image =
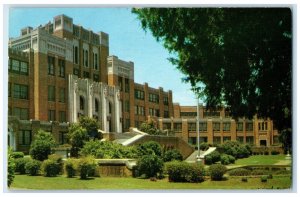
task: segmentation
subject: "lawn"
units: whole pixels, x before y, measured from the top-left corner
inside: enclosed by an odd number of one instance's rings
[[[285,158],[287,156],[283,155],[254,155],[247,158],[240,159],[236,160],[235,165],[271,165],[284,161],[286,161]]]
[[[89,180],[81,180],[78,178],[66,178],[65,176],[61,176],[49,178],[40,176],[16,175],[10,190],[28,189],[39,190],[112,190],[160,190],[188,189],[192,190],[215,189],[247,190],[250,189],[289,189],[291,186],[291,181],[290,176],[274,176],[273,179],[268,179],[267,183],[262,183],[259,178],[248,178],[248,182],[242,182],[240,177],[229,177],[228,180],[220,181],[212,181],[209,179],[201,183],[171,183],[166,179],[154,181],[150,181],[149,179],[140,179],[128,177],[129,178],[104,177],[98,178],[100,177],[93,178]]]

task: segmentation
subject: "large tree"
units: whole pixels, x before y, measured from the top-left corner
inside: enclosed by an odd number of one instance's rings
[[[180,70],[186,75],[185,81],[190,82],[193,88],[209,107],[224,105],[228,107],[233,117],[247,117],[252,118],[255,114],[260,118],[271,118],[274,122],[276,128],[281,131],[291,128],[291,118],[292,114],[291,103],[292,81],[291,83],[292,31],[291,10],[287,8],[145,8],[132,10],[140,20],[144,30],[150,30],[155,38],[162,43],[172,54],[170,60]]]

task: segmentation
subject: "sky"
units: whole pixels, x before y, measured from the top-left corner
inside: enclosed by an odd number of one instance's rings
[[[11,7],[9,10],[9,17],[8,21],[9,31],[9,37],[19,37],[21,28],[28,26],[35,28],[40,25],[44,25],[50,21],[53,22],[53,17],[62,14],[64,14],[72,18],[74,24],[83,26],[84,28],[89,29],[96,33],[102,31],[109,34],[109,55],[114,55],[123,60],[134,62],[135,82],[143,84],[146,83],[151,87],[155,88],[162,87],[165,91],[172,90],[173,94],[173,102],[183,105],[196,105],[195,95],[191,90],[190,84],[182,82],[183,75],[180,71],[176,69],[176,66],[171,64],[167,59],[171,56],[161,42],[157,42],[150,31],[145,31],[141,28],[141,24],[136,15],[131,13],[131,8],[110,8],[100,7],[96,8],[88,7],[71,7],[67,8],[59,7]]]

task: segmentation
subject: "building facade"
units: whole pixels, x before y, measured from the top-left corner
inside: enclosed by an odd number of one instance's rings
[[[134,63],[130,61],[124,61],[113,55],[109,56],[109,34],[102,32],[95,33],[81,26],[73,24],[73,19],[64,15],[53,17],[53,21],[35,28],[27,27],[21,29],[20,36],[9,40],[9,57],[8,68],[9,72],[8,87],[8,113],[9,117],[8,128],[8,142],[15,150],[28,151],[32,138],[39,127],[53,133],[55,140],[61,144],[65,143],[67,128],[70,123],[77,122],[80,116],[88,116],[97,119],[102,132],[128,132],[130,127],[139,127],[141,123],[151,118],[158,120],[158,126],[163,130],[173,131],[175,135],[194,145],[196,136],[195,129],[196,106],[185,107],[173,103],[172,91],[164,91],[163,87],[155,88],[149,87],[147,83],[141,84],[134,82]],[[228,116],[226,111],[214,112],[208,115],[203,106],[200,110],[201,124],[201,141],[206,141],[210,143],[221,143],[227,140],[234,140],[256,144],[270,146],[276,141],[277,131],[273,129],[272,120],[262,121],[255,118],[252,120],[240,119],[237,123]]]

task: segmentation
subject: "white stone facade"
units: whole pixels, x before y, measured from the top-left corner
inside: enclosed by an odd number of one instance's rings
[[[106,84],[99,82],[95,82],[89,79],[85,79],[79,78],[74,75],[69,75],[68,94],[68,100],[69,118],[70,122],[77,122],[79,117],[82,115],[97,118],[100,124],[100,130],[107,132],[113,132],[122,133],[122,125],[121,121],[122,115],[121,111],[120,94],[118,87],[109,86]]]

